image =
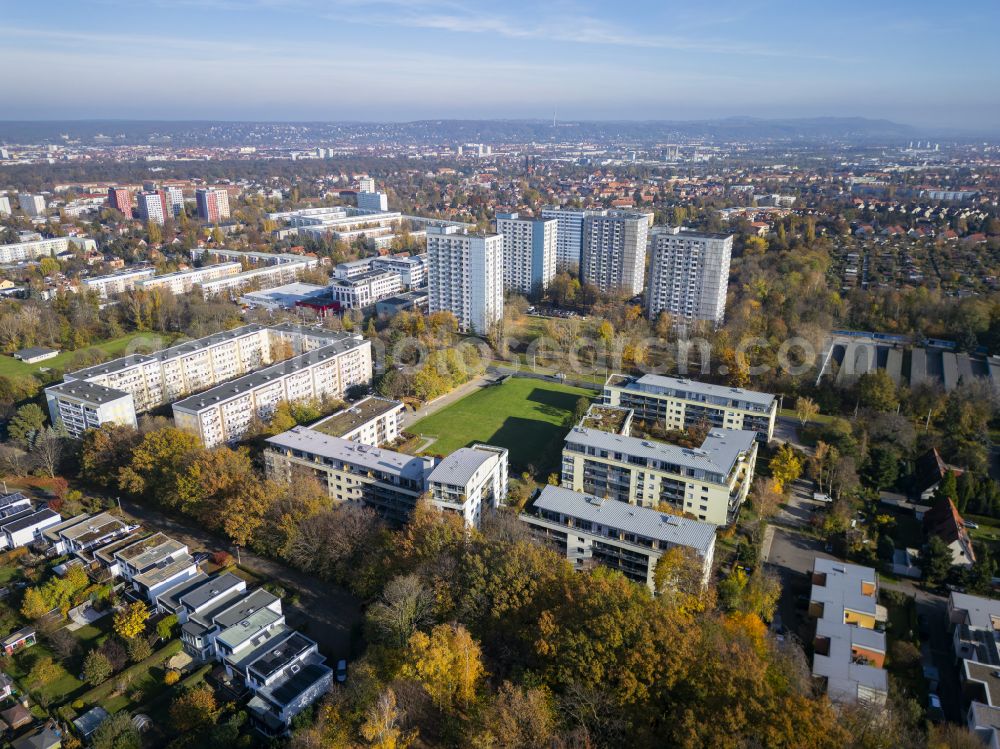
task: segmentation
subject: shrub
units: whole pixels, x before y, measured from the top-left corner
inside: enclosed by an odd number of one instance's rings
[[[232,555],[225,551],[220,551],[213,553],[212,558],[213,563],[224,568],[232,566],[234,562]]]
[[[167,686],[171,686],[175,684],[180,680],[181,676],[180,671],[174,669],[170,669],[165,672],[164,678],[164,682]]]

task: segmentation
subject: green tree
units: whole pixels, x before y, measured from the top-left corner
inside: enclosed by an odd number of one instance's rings
[[[892,486],[897,482],[899,471],[899,456],[891,447],[877,446],[870,451],[868,462],[864,473],[869,485],[878,491]]]
[[[929,541],[926,554],[923,560],[924,577],[928,585],[934,587],[939,587],[949,578],[953,564],[953,555],[945,541],[937,536],[932,536]]]
[[[106,656],[98,650],[94,649],[89,652],[84,660],[82,673],[85,681],[93,686],[97,686],[107,680],[113,672],[112,664]]]
[[[90,744],[93,749],[141,749],[142,743],[140,734],[128,712],[122,711],[110,716],[100,724],[90,739]]]
[[[882,369],[876,369],[875,371],[862,374],[858,382],[859,402],[863,407],[882,412],[894,411],[899,404],[898,391],[896,385],[886,371]]]
[[[138,663],[152,655],[152,648],[147,638],[143,636],[136,636],[126,641],[126,649],[130,660],[134,663]]]
[[[9,437],[23,447],[27,447],[31,445],[36,434],[40,432],[44,426],[46,420],[46,416],[42,409],[36,403],[28,403],[19,408],[8,424],[7,430]]]
[[[178,622],[177,615],[170,614],[159,620],[156,625],[156,631],[159,638],[164,641],[170,640],[174,635]]]

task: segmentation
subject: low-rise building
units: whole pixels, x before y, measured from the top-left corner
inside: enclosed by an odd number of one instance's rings
[[[347,279],[337,278],[331,279],[329,287],[332,300],[343,309],[365,309],[384,299],[394,296],[403,290],[401,276],[393,271],[373,271],[355,275]]]
[[[575,491],[646,507],[657,507],[664,502],[703,521],[719,525],[726,525],[735,521],[753,479],[757,453],[756,431],[712,429],[699,448],[688,448],[575,426],[565,437],[560,485]]]
[[[329,290],[327,286],[299,282],[295,282],[268,289],[246,292],[240,298],[240,303],[254,308],[260,308],[272,311],[284,309],[292,309],[304,301],[324,295]]]
[[[506,498],[508,486],[508,452],[505,448],[482,444],[476,444],[470,447],[460,448],[441,460],[428,475],[428,489],[432,503],[444,512],[453,512],[462,517],[465,524],[472,527],[479,527],[482,517],[495,509]]]
[[[59,350],[45,347],[29,347],[16,351],[13,355],[14,358],[27,364],[35,364],[53,358],[59,354]]]
[[[888,612],[878,604],[878,584],[875,569],[817,557],[814,561],[809,609],[809,614],[817,619],[812,674],[824,682],[826,691],[831,700],[848,704],[861,703],[880,705],[885,703],[888,693],[888,678],[884,666],[887,649],[884,628]]]
[[[937,501],[923,516],[923,526],[928,538],[937,537],[945,543],[951,553],[953,565],[968,568],[975,564],[976,558],[971,539],[966,528],[965,523],[951,498],[944,497]]]
[[[0,549],[11,549],[21,547],[40,539],[43,530],[62,521],[61,516],[53,510],[46,508],[39,510],[26,510],[8,516],[0,521]]]
[[[520,515],[520,519],[530,527],[533,537],[553,547],[571,561],[577,570],[588,569],[593,562],[621,571],[626,577],[654,589],[654,573],[660,557],[671,548],[682,547],[691,550],[701,562],[702,585],[707,585],[713,562],[715,543],[715,525],[566,489],[551,485],[543,488]]]
[[[777,398],[771,394],[677,378],[649,374],[637,377],[614,374],[608,377],[603,390],[603,402],[607,405],[620,406],[633,409],[636,419],[656,423],[668,429],[681,429],[702,425],[730,429],[754,430],[763,442],[772,439],[777,412]]]

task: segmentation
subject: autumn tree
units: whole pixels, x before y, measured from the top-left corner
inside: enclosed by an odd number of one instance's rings
[[[171,507],[179,503],[179,482],[183,469],[192,453],[200,449],[199,439],[191,433],[171,427],[148,432],[132,452],[132,460],[119,471],[119,482],[121,489]]]
[[[120,470],[130,462],[133,451],[141,438],[137,430],[131,427],[108,422],[95,429],[87,430],[81,439],[80,467],[81,477],[90,483],[105,487],[116,487]]]
[[[203,685],[186,691],[173,700],[169,710],[172,729],[179,734],[192,733],[198,733],[214,725],[219,717],[221,710],[210,687]]]
[[[802,426],[813,419],[819,412],[819,406],[810,398],[804,396],[796,398],[795,407],[795,413]]]
[[[872,372],[866,372],[859,377],[858,384],[858,393],[860,405],[876,411],[886,412],[895,410],[899,404],[897,388],[889,374],[883,369],[877,369]]]
[[[465,628],[458,624],[443,624],[434,627],[429,635],[418,631],[411,636],[408,645],[407,659],[402,671],[403,675],[419,682],[436,705],[444,711],[457,707],[466,708],[475,701],[477,690],[485,673],[479,645]]]
[[[480,714],[478,727],[470,742],[475,749],[532,749],[550,745],[555,735],[557,721],[551,693],[546,688],[517,686],[506,680],[489,700]]]
[[[377,638],[385,641],[395,648],[403,648],[414,633],[432,622],[435,602],[432,592],[425,587],[416,575],[411,574],[394,578],[386,585],[379,599],[369,609],[367,615],[368,621]]]
[[[136,637],[144,631],[146,622],[150,616],[149,609],[143,601],[136,601],[115,612],[113,619],[114,631],[126,641]]]
[[[802,462],[792,446],[786,443],[780,446],[768,463],[772,477],[776,483],[775,489],[782,492],[786,486],[799,478],[802,472]]]
[[[755,482],[751,496],[752,505],[759,516],[766,519],[776,515],[785,499],[781,484],[777,479],[773,478],[759,479]]]
[[[361,735],[372,749],[405,749],[412,742],[400,727],[402,715],[398,708],[396,696],[392,689],[385,689],[365,711],[364,719],[360,727]]]

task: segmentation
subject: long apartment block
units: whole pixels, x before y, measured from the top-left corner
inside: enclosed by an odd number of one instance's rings
[[[57,237],[52,238],[5,244],[0,245],[0,264],[14,263],[28,261],[43,257],[51,257],[75,247],[86,249],[97,248],[94,239],[71,237]]]
[[[884,705],[888,692],[888,680],[884,665],[887,651],[884,625],[887,618],[886,609],[878,604],[878,588],[876,572],[871,568],[817,557],[814,561],[809,609],[809,615],[817,619],[812,672],[815,677],[824,683],[828,695],[832,701],[850,704],[859,703]]]
[[[734,522],[747,495],[753,478],[757,454],[756,432],[743,430],[711,429],[700,448],[687,448],[578,426],[569,431],[565,439],[562,460],[561,485],[567,489],[653,509],[664,503],[708,523],[727,525]]]
[[[371,342],[360,337],[342,333],[340,339],[178,401],[173,404],[173,414],[176,427],[198,435],[206,448],[238,440],[245,436],[255,420],[266,421],[281,402],[320,401],[326,399],[341,399],[351,387],[370,384],[372,375]]]
[[[320,329],[286,325],[271,326],[248,325],[185,342],[151,354],[133,354],[101,364],[66,374],[63,382],[45,390],[52,422],[63,424],[70,436],[79,437],[86,430],[108,422],[135,426],[137,415],[268,366],[277,360],[344,340],[346,335]]]
[[[318,258],[296,258],[295,262],[284,262],[261,266],[242,272],[210,280],[201,281],[198,286],[204,299],[210,299],[224,294],[234,298],[245,291],[266,289],[293,282],[299,279],[305,271],[319,266]]]
[[[648,374],[637,378],[613,373],[606,381],[603,391],[603,404],[633,409],[637,420],[654,422],[668,429],[682,429],[703,424],[713,427],[756,431],[763,442],[772,439],[777,412],[777,398],[771,394],[677,378]]]
[[[707,585],[713,562],[715,543],[715,525],[566,489],[551,485],[543,488],[519,517],[528,526],[534,539],[554,548],[569,559],[576,570],[586,570],[595,562],[619,571],[627,577],[654,590],[654,574],[657,562],[669,550],[678,546],[690,549],[701,562],[701,583]]]
[[[190,293],[196,285],[201,285],[211,281],[239,274],[244,270],[240,262],[224,262],[213,265],[151,277],[136,282],[136,286],[145,290],[160,289],[168,290],[175,295]]]
[[[105,275],[91,277],[83,279],[81,283],[86,290],[96,291],[103,300],[112,296],[126,292],[134,288],[138,282],[155,276],[155,268],[144,268],[128,269]]]

